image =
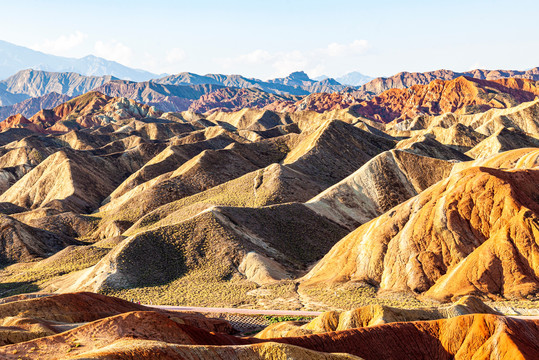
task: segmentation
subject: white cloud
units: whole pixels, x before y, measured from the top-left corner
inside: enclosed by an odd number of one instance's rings
[[[76,31],[75,33],[64,35],[52,40],[48,39],[40,44],[36,44],[32,46],[33,49],[47,53],[62,56],[72,56],[72,50],[83,43],[88,36],[80,31]]]
[[[322,64],[319,64],[315,66],[310,68],[306,68],[305,70],[308,75],[312,78],[314,78],[322,75],[326,75],[326,66]]]
[[[219,58],[214,60],[219,63],[225,68],[230,68],[238,64],[263,64],[271,61],[275,59],[275,54],[272,54],[267,51],[258,49],[246,54],[241,54],[235,57]]]
[[[366,52],[370,48],[369,44],[367,40],[355,40],[348,44],[342,44],[334,42],[328,45],[327,48],[323,49],[323,52],[329,56],[346,56],[362,54]]]
[[[272,60],[273,56],[273,55],[269,53],[270,52],[263,50],[259,49],[245,55],[241,55],[236,59],[243,62],[245,62],[255,64],[257,64],[268,61]]]
[[[132,49],[120,42],[115,40],[105,42],[101,41],[96,41],[94,47],[95,55],[104,58],[108,60],[112,60],[128,66],[131,64],[133,54]]]
[[[168,49],[165,59],[167,62],[171,64],[183,61],[186,57],[186,52],[179,48],[173,48],[169,50]]]
[[[260,49],[233,57],[219,58],[213,60],[222,66],[224,71],[238,71],[249,66],[264,67],[273,69],[273,74],[269,77],[279,77],[286,76],[294,71],[305,70],[312,78],[324,74],[325,66],[325,62],[334,61],[335,57],[345,57],[350,58],[362,55],[366,53],[370,47],[368,40],[355,40],[350,43],[344,44],[334,42],[328,45],[324,48],[320,48],[308,51],[271,52]]]
[[[285,76],[295,71],[304,69],[309,65],[309,60],[302,52],[298,51],[292,51],[294,52],[282,53],[277,55],[273,61],[271,65],[279,76]]]

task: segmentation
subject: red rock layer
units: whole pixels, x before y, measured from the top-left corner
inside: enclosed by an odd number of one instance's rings
[[[10,116],[5,120],[0,123],[0,131],[10,128],[26,128],[33,131],[41,133],[45,132],[44,128],[40,124],[35,124],[20,114]]]
[[[266,108],[275,110],[292,112],[306,110],[311,110],[321,112],[335,109],[350,108],[356,115],[383,122],[412,118],[420,114],[437,115],[449,112],[459,113],[482,112],[492,108],[505,108],[517,105],[521,103],[534,100],[539,94],[539,87],[535,81],[523,79],[502,79],[491,81],[463,77],[452,80],[435,80],[426,85],[415,85],[406,89],[394,88],[386,91],[365,102],[351,94],[313,94],[295,103],[287,102],[279,102],[271,104]]]
[[[166,317],[175,317],[180,319],[183,323],[195,326],[211,331],[231,332],[233,330],[227,322],[215,319],[208,318],[195,314],[172,312],[150,308],[117,298],[89,292],[83,292],[79,293],[72,293],[62,294],[39,298],[30,299],[22,301],[16,301],[0,304],[0,318],[19,316],[34,318],[65,323],[77,323],[93,321],[104,318],[124,313],[135,311],[146,311],[151,310],[157,312]]]
[[[391,89],[370,100],[357,105],[353,108],[356,113],[365,117],[386,122],[398,119],[412,118],[420,114],[437,115],[448,112],[461,113],[468,112],[472,106],[472,112],[481,112],[493,108],[504,108],[516,105],[520,103],[533,100],[539,93],[539,88],[534,81],[522,79],[502,79],[494,81],[481,80],[463,77],[447,81],[435,80],[427,85],[415,85],[407,89]]]
[[[0,354],[3,359],[16,359],[22,356],[37,356],[41,359],[50,359],[82,356],[86,353],[101,349],[100,356],[110,358],[123,358],[128,355],[130,359],[144,355],[140,346],[137,351],[128,344],[149,340],[165,342],[162,353],[153,355],[163,359],[175,358],[167,355],[166,346],[173,347],[173,344],[192,345],[223,346],[258,344],[266,342],[289,344],[321,352],[353,354],[365,359],[463,359],[480,358],[515,359],[535,359],[539,351],[539,346],[536,340],[539,336],[539,321],[508,318],[502,316],[478,314],[440,320],[397,323],[299,337],[268,339],[240,338],[229,335],[212,333],[190,326],[180,324],[154,312],[132,312],[97,321],[60,334],[0,348]],[[201,354],[193,347],[193,356]]]
[[[414,85],[424,85],[436,80],[452,80],[461,76],[465,76],[478,79],[491,80],[495,80],[503,78],[521,78],[539,81],[539,67],[525,71],[501,70],[489,70],[477,69],[464,73],[460,73],[449,70],[442,69],[434,71],[421,73],[402,72],[388,78],[377,78],[364,85],[357,92],[365,95],[372,94],[379,94],[387,90],[394,88],[407,88]]]
[[[116,120],[132,118],[140,119],[146,116],[151,116],[153,110],[147,105],[138,104],[131,100],[109,97],[98,92],[93,91],[75,98],[55,107],[51,110],[43,109],[28,119],[19,114],[12,116],[0,123],[0,129],[16,127],[25,127],[37,132],[48,133],[68,132],[72,127],[76,128],[80,127],[84,128],[103,125],[112,119]]]

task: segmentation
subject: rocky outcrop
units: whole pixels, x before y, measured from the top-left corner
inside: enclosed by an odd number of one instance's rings
[[[23,116],[19,114],[10,116],[5,120],[0,123],[0,129],[3,130],[11,128],[24,128],[32,131],[38,133],[45,133],[45,129],[39,124],[35,124]]]

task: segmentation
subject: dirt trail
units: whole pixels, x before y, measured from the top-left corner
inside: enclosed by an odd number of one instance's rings
[[[167,310],[176,311],[188,311],[204,313],[226,313],[237,314],[260,315],[290,316],[317,316],[321,314],[321,312],[313,311],[304,311],[282,310],[265,310],[253,309],[231,308],[207,307],[176,306],[150,305],[145,305],[145,306]]]

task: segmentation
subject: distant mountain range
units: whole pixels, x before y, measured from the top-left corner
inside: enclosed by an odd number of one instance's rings
[[[43,109],[51,109],[71,99],[72,96],[52,92],[42,96],[29,98],[25,100],[12,105],[0,107],[0,119],[3,120],[12,115],[18,114],[22,114],[23,116],[28,118],[32,116]]]
[[[220,85],[228,87],[245,88],[257,88],[266,92],[281,95],[307,95],[314,92],[336,92],[344,90],[347,87],[342,85],[333,79],[326,79],[322,81],[317,81],[309,78],[306,73],[302,71],[297,71],[284,78],[278,78],[265,81],[253,78],[247,78],[239,75],[208,74],[203,76],[186,72],[167,76],[160,79],[153,80],[151,82],[168,85],[182,85],[187,84],[192,85],[209,84]]]
[[[361,86],[365,84],[374,79],[375,78],[365,75],[364,75],[359,72],[355,71],[346,74],[340,77],[336,77],[334,80],[343,85],[348,86]],[[322,81],[330,77],[323,75],[318,77],[314,78],[315,80]]]
[[[94,89],[103,94],[114,97],[126,97],[133,100],[150,105],[155,106],[163,111],[172,112],[184,111],[188,109],[192,102],[204,95],[215,91],[225,86],[214,84],[172,85],[168,85],[152,82],[134,82],[122,80],[113,80]]]
[[[176,112],[190,109],[194,111],[235,110],[244,107],[268,107],[274,109],[300,108],[321,109],[340,109],[370,99],[390,89],[405,88],[415,85],[425,85],[435,80],[451,80],[463,76],[476,79],[493,80],[512,77],[539,81],[539,67],[524,71],[508,70],[474,70],[466,72],[456,72],[445,69],[421,73],[402,72],[387,78],[371,78],[358,72],[352,72],[335,79],[323,76],[312,80],[304,71],[293,72],[287,77],[264,80],[237,75],[211,74],[202,75],[186,72],[162,77],[142,70],[132,69],[117,63],[93,56],[76,59],[54,56],[5,42],[0,40],[0,76],[11,75],[0,82],[0,120],[18,113],[28,117],[40,110],[56,106],[70,98],[95,90],[109,96],[124,97],[156,107],[161,111]],[[331,93],[335,96],[327,97],[322,93]]]
[[[24,100],[28,98],[28,96],[24,94],[14,94],[8,91],[6,91],[0,84],[0,106],[5,106],[14,104]]]
[[[0,81],[0,89],[19,96],[34,97],[39,97],[54,92],[71,96],[76,96],[87,92],[101,85],[113,80],[118,80],[118,78],[109,75],[103,76],[86,76],[71,72],[49,72],[29,69],[20,71],[14,75],[4,80]]]
[[[28,69],[32,69],[56,72],[73,72],[89,76],[97,76],[110,75],[127,80],[140,81],[145,81],[159,76],[144,70],[130,68],[115,62],[91,55],[78,59],[58,56],[47,54],[0,40],[0,79],[6,78],[21,70]]]
[[[183,111],[188,109],[192,103],[207,94],[226,88],[231,91],[223,90],[213,96],[205,98],[212,104],[198,103],[195,109],[202,110],[210,107],[234,109],[238,106],[266,106],[271,101],[297,101],[299,97],[308,95],[314,92],[338,92],[348,89],[332,79],[317,81],[311,79],[303,72],[294,72],[287,77],[264,81],[236,75],[180,73],[149,81],[137,82],[122,80],[112,76],[86,76],[71,72],[49,72],[29,69],[20,71],[14,75],[0,82],[0,115],[4,118],[19,112],[26,116],[31,116],[33,111],[39,104],[58,105],[53,99],[65,101],[65,97],[60,97],[56,95],[77,96],[94,89],[109,96],[125,97],[157,107],[163,111]],[[17,104],[34,97],[34,101]],[[251,91],[238,92],[237,89],[250,89]],[[52,93],[56,94],[47,97],[42,98]],[[246,99],[237,98],[242,96]]]

